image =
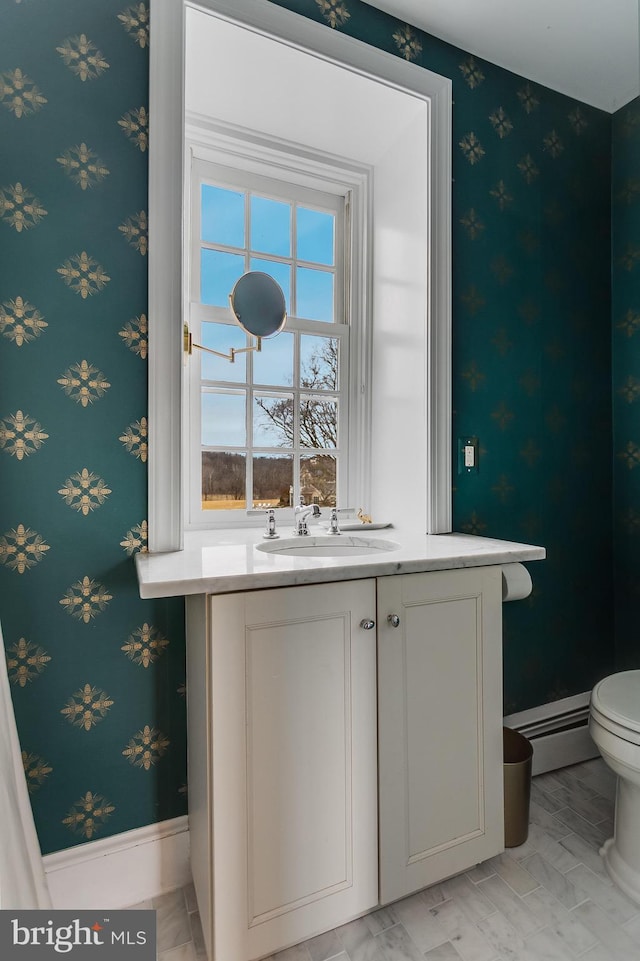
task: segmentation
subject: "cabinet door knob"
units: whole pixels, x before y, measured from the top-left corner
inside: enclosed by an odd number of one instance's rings
[[[370,619],[363,619],[360,623],[360,627],[365,630],[372,630],[375,626],[375,621]]]
[[[400,623],[400,616],[394,613],[388,615],[387,619],[389,623],[392,627],[397,628]]]

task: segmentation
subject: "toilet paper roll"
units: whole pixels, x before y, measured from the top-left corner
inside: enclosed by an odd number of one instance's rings
[[[502,566],[502,602],[524,599],[532,592],[532,582],[531,577],[527,569],[520,563],[513,563]]]

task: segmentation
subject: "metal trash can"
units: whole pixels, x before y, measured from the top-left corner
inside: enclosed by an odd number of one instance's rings
[[[533,748],[529,740],[521,734],[503,726],[503,754],[505,847],[517,847],[527,841],[528,833]]]

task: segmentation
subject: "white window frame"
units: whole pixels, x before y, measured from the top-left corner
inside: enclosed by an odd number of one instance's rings
[[[349,423],[362,424],[369,418],[370,394],[357,388],[360,380],[370,384],[370,377],[359,378],[359,368],[370,366],[366,346],[370,323],[362,290],[362,280],[366,281],[369,241],[362,212],[367,206],[369,170],[358,171],[351,165],[336,166],[334,161],[324,162],[317,156],[313,158],[313,171],[295,147],[263,143],[258,161],[256,137],[241,137],[239,132],[216,124],[214,129],[198,118],[188,125],[189,135],[186,146],[186,186],[187,234],[191,239],[186,250],[185,276],[191,279],[189,298],[189,326],[194,341],[200,342],[200,321],[225,314],[224,323],[234,323],[230,311],[200,305],[198,296],[200,280],[199,266],[200,244],[198,226],[200,213],[200,185],[208,180],[239,188],[260,191],[262,178],[282,182],[282,193],[289,199],[313,205],[313,198],[306,191],[322,193],[341,221],[336,244],[336,322],[312,322],[296,319],[295,330],[335,338],[340,346],[340,380],[338,388],[330,393],[338,400],[340,449],[335,452],[340,459],[337,490],[338,506],[350,506],[356,489],[367,501],[370,454],[369,434],[358,431],[362,444],[350,444]],[[260,512],[250,509],[206,512],[200,508],[202,479],[200,445],[201,353],[195,350],[187,362],[188,373],[185,379],[185,400],[184,475],[186,480],[185,531],[258,525]],[[293,510],[278,508],[278,521],[293,523]],[[247,504],[252,503],[252,491],[246,490]],[[355,276],[352,267],[354,260],[357,265]]]
[[[231,22],[239,23],[302,51],[424,100],[428,107],[429,155],[425,159],[428,169],[429,208],[428,295],[425,420],[427,485],[426,498],[426,532],[442,534],[451,530],[451,85],[452,81],[262,0],[150,0],[151,39],[150,64],[149,237],[149,480],[148,497],[149,551],[158,552],[182,549],[184,533],[181,448],[183,376],[182,325],[184,302],[182,283],[184,233],[183,212],[185,122],[184,111],[184,46],[186,10],[192,7]]]

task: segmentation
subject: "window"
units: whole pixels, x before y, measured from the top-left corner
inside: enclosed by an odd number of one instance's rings
[[[150,55],[149,223],[149,551],[173,551],[185,545],[185,502],[201,495],[191,490],[183,459],[186,403],[181,321],[189,316],[185,243],[190,216],[184,192],[190,169],[184,143],[212,144],[210,159],[243,169],[268,155],[270,143],[296,151],[307,173],[317,170],[318,161],[336,169],[336,180],[355,187],[368,177],[371,185],[361,203],[354,192],[350,215],[355,239],[352,246],[353,303],[349,367],[350,447],[347,503],[417,530],[435,533],[451,531],[451,90],[451,81],[273,4],[242,0],[178,0],[150,0],[154,39]],[[251,157],[235,149],[238,136],[252,142]],[[354,339],[362,319],[370,326],[362,341]],[[215,144],[229,145],[225,158]]]
[[[216,351],[241,350],[255,343],[235,321],[228,301],[235,284],[246,271],[261,271],[276,279],[284,294],[288,319],[282,333],[262,340],[260,349],[236,354],[233,362],[196,350],[189,360],[190,423],[188,429],[189,492],[188,527],[241,523],[249,510],[288,509],[301,501],[327,507],[346,502],[348,486],[349,356],[350,334],[345,277],[349,262],[347,236],[348,196],[310,188],[194,159],[191,182],[190,306],[189,326],[195,342]]]

